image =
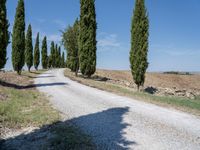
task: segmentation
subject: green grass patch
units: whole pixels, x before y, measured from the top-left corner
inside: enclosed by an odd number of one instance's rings
[[[35,126],[40,126],[44,124],[48,124],[57,121],[59,118],[59,113],[54,110],[50,105],[43,95],[42,95],[36,90],[20,90],[9,88],[1,88],[1,90],[4,94],[9,95],[7,99],[3,101],[0,101],[0,123],[4,126],[10,128],[18,128],[25,127],[30,125]]]
[[[2,86],[0,84],[0,93],[4,93],[2,94],[7,96],[2,100],[0,100],[0,125],[4,127],[11,128],[21,128],[29,126],[41,126],[45,124],[49,124],[58,121],[60,117],[58,112],[53,109],[49,103],[45,96],[38,92],[35,88],[27,89],[17,89],[12,87]],[[23,84],[27,85],[32,84],[33,78],[40,74],[44,72],[46,70],[41,70],[39,71],[35,71],[31,73],[27,72],[23,72],[20,81]],[[14,73],[10,73],[10,74],[12,78],[19,77],[18,75]],[[9,81],[13,84],[17,84],[18,81],[14,79]]]

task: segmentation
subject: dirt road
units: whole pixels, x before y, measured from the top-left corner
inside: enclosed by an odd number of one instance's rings
[[[181,112],[164,108],[150,104],[124,97],[89,87],[70,80],[63,75],[63,69],[51,70],[39,76],[35,81],[38,85],[43,85],[36,88],[50,96],[50,100],[54,107],[63,113],[65,120],[69,120],[82,129],[85,133],[89,134],[97,145],[99,149],[142,149],[163,150],[167,149],[182,150],[200,150],[200,118]]]

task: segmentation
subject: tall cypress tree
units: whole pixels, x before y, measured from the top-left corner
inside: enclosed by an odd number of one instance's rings
[[[4,68],[5,65],[7,60],[7,49],[6,51],[9,41],[9,33],[8,28],[9,26],[7,18],[6,2],[6,0],[0,0],[0,69]]]
[[[61,66],[61,58],[62,60],[61,53],[61,47],[59,45],[58,50],[58,68],[62,67]]]
[[[74,24],[73,27],[74,34],[75,38],[74,37],[75,43],[75,47],[72,54],[72,61],[73,63],[72,68],[74,72],[75,70],[75,75],[77,76],[79,68],[79,40],[80,28],[80,24],[78,19],[77,19]]]
[[[39,33],[37,33],[36,41],[34,51],[34,66],[37,71],[38,69],[38,67],[40,63],[40,55],[39,42]]]
[[[52,59],[53,57],[52,64],[53,68],[56,68],[56,57],[57,47],[57,43],[56,45],[54,41],[54,45]]]
[[[61,59],[61,68],[65,68],[65,55],[63,51]]]
[[[144,86],[143,85],[145,81],[145,74],[148,67],[147,57],[148,51],[148,47],[149,27],[149,22],[147,12],[145,6],[145,1],[143,0],[136,0],[134,14],[132,19],[131,36],[131,42],[130,59],[131,69],[134,81],[137,85],[139,91],[140,86]]]
[[[55,62],[54,67],[58,68],[58,45],[56,43],[54,50],[54,57],[55,57],[54,62],[54,64]]]
[[[21,74],[21,71],[24,65],[25,61],[25,53],[24,55],[25,47],[25,15],[24,4],[24,0],[19,0],[18,3],[18,7],[17,5],[15,19],[13,28],[12,43],[12,62],[14,70],[17,71],[18,74]]]
[[[96,42],[96,33],[97,25],[96,21],[95,4],[95,0],[80,0],[80,7],[81,5],[80,13],[81,11],[80,18],[80,36],[79,53],[80,69],[83,75],[90,77],[91,75],[95,73],[96,69]]]
[[[48,65],[48,60],[47,47],[47,37],[45,36],[42,42],[42,49],[41,54],[42,52],[42,65],[43,69],[47,69]]]
[[[62,40],[67,53],[67,67],[71,69],[71,71],[76,72],[77,72],[78,69],[79,71],[79,59],[78,55],[79,47],[79,23],[78,19],[77,19],[74,24],[73,27],[69,26],[65,31],[64,33],[63,31],[63,38]]]
[[[50,51],[51,49],[50,55],[48,59],[49,68],[54,67],[55,57],[54,58],[55,53],[54,50],[55,52],[54,47],[54,43],[52,40],[51,45]]]
[[[69,26],[68,26],[66,30],[65,31],[64,33],[63,31],[63,37],[62,41],[66,50],[67,56],[67,61],[66,66],[70,69],[72,70],[72,65],[70,64],[72,64],[71,60],[72,61],[71,59],[72,55],[72,51],[75,50],[75,45],[74,38],[75,40],[74,36],[73,27]]]
[[[33,65],[33,52],[32,37],[32,28],[30,24],[29,24],[26,37],[25,50],[25,61],[28,68],[29,73],[30,71],[30,69]]]

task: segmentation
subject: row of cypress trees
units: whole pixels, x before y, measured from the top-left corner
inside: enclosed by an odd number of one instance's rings
[[[15,19],[13,28],[12,37],[12,62],[13,68],[20,76],[23,66],[26,64],[29,71],[34,64],[35,69],[38,70],[38,67],[40,63],[40,45],[39,32],[37,35],[34,49],[33,51],[32,34],[32,28],[29,24],[26,35],[25,37],[25,11],[24,0],[18,0],[18,5],[16,9]],[[6,0],[0,0],[0,54],[0,69],[4,68],[4,67],[6,63],[7,59],[6,53],[7,54],[6,50],[9,43],[9,33],[8,28],[9,26],[7,18],[6,5]],[[54,55],[56,59],[51,59],[52,57],[48,58],[47,43],[47,37],[45,36],[42,42],[42,47],[41,51],[42,57],[42,65],[43,69],[46,69],[52,67],[65,67],[65,59],[64,52],[61,57],[61,48],[56,45],[55,50]],[[53,64],[48,64],[51,62]],[[56,65],[51,65],[54,64]]]
[[[80,21],[76,20],[73,26],[69,26],[63,34],[63,39],[64,45],[67,51],[67,67],[73,71],[77,73],[80,66],[81,73],[85,76],[89,77],[96,72],[96,42],[97,44],[96,37],[96,33],[97,25],[96,21],[95,4],[95,0],[80,0]],[[133,78],[137,86],[138,90],[144,84],[145,80],[145,74],[148,67],[147,54],[148,56],[148,48],[149,26],[149,22],[147,12],[145,5],[145,0],[135,0],[135,8],[133,14],[131,29],[131,40],[130,61],[130,65]]]
[[[65,66],[65,58],[64,51],[61,56],[61,47],[56,44],[54,47],[54,42],[52,42],[51,46],[51,53],[48,57],[47,39],[47,37],[45,36],[42,41],[41,52],[41,64],[43,69],[54,68],[64,68]],[[40,63],[40,44],[39,33],[37,34],[34,51],[33,53],[32,39],[31,35],[32,35],[31,25],[29,25],[26,38],[26,45],[25,54],[26,62],[29,72],[30,70],[30,69],[34,64],[34,68],[37,70]],[[34,57],[33,55],[34,52]]]
[[[67,65],[71,70],[77,72],[80,66],[81,73],[85,76],[89,77],[96,72],[96,67],[96,32],[97,26],[96,19],[95,4],[95,0],[80,0],[80,21],[76,20],[73,26],[69,26],[67,30],[63,33],[64,45],[67,50]],[[147,12],[145,5],[145,0],[135,0],[135,8],[133,14],[131,29],[131,43],[130,58],[131,70],[133,78],[139,89],[144,84],[145,78],[145,74],[148,67],[148,63],[147,59],[148,51],[149,23]],[[19,0],[18,5],[16,11],[15,20],[13,29],[12,40],[12,62],[14,70],[20,74],[23,67],[26,61],[29,70],[34,63],[34,67],[37,69],[40,62],[39,37],[39,33],[38,33],[35,46],[34,53],[34,62],[32,60],[33,59],[32,50],[33,49],[32,42],[32,36],[31,25],[29,25],[25,41],[25,21],[24,0]],[[6,63],[7,59],[6,54],[6,49],[9,43],[9,35],[8,28],[9,26],[7,18],[6,7],[6,0],[1,0],[0,3],[0,56],[0,69],[4,67]],[[47,38],[45,37],[42,43],[42,64],[43,68],[60,67],[65,67],[64,56],[64,52],[61,57],[60,47],[51,42],[51,53],[49,57],[47,55]]]
[[[56,44],[54,44],[56,43],[52,41],[51,44],[51,48],[50,48],[51,50],[50,55],[48,57],[48,68],[64,68],[66,64],[65,61],[65,56],[63,51],[61,55],[61,47]]]

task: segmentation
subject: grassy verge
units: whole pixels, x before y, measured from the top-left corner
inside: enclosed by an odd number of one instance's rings
[[[196,97],[194,100],[186,98],[175,97],[165,96],[159,96],[153,95],[143,92],[138,92],[133,90],[133,89],[125,87],[110,83],[107,82],[97,81],[93,79],[86,79],[81,76],[77,77],[74,76],[74,73],[70,72],[70,70],[66,69],[65,72],[65,76],[69,77],[71,79],[79,82],[80,83],[93,87],[103,90],[115,93],[119,95],[130,97],[135,99],[151,103],[156,104],[160,106],[169,107],[177,109],[191,113],[196,115],[200,115],[200,97]]]
[[[56,149],[77,149],[79,146],[85,149],[93,149],[94,147],[89,136],[86,135],[80,132],[79,129],[67,124],[62,124],[62,126],[53,125],[59,123],[61,119],[59,112],[54,109],[50,104],[45,96],[38,91],[34,86],[31,86],[31,88],[15,88],[20,86],[25,87],[29,85],[34,85],[32,80],[45,71],[46,70],[40,70],[40,71],[30,73],[24,72],[20,77],[14,73],[5,73],[0,75],[0,137],[6,134],[7,129],[20,130],[29,127],[38,127],[42,129],[45,126],[50,126],[49,132],[52,136],[51,140],[47,142],[48,144],[47,148]],[[27,142],[21,140],[22,144]]]
[[[34,90],[21,90],[21,91],[14,89],[5,88],[1,90],[3,91],[2,92],[8,96],[8,99],[0,102],[0,123],[4,126],[8,128],[20,128],[30,126],[40,126],[44,124],[49,124],[58,120],[59,119],[59,115],[50,105],[46,99],[46,98],[36,91]]]
[[[0,90],[5,96],[6,94],[6,99],[0,101],[0,125],[9,128],[21,128],[29,126],[41,126],[45,124],[49,124],[58,121],[60,117],[59,118],[59,113],[52,108],[48,102],[45,96],[39,93],[35,88],[27,89],[18,89],[10,87],[2,86],[0,86]],[[27,80],[30,80],[30,84],[32,84],[32,78],[43,72],[44,71],[38,71],[40,72],[31,73],[27,73],[27,72],[23,73],[22,81],[23,83],[23,77],[26,83],[23,84],[28,84]],[[29,75],[29,77],[26,76]],[[15,84],[17,83],[12,83]]]

